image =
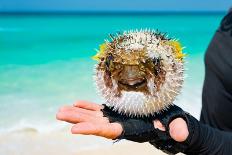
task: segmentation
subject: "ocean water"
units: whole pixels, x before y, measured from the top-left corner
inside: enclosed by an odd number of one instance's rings
[[[94,49],[106,39],[108,34],[126,30],[143,28],[158,29],[163,32],[167,32],[170,37],[178,38],[185,47],[184,51],[188,54],[186,60],[186,77],[182,93],[175,102],[198,118],[201,106],[201,91],[204,75],[204,65],[203,61],[204,53],[210,41],[224,14],[220,14],[183,14],[123,15],[19,15],[1,15],[0,18],[0,132],[3,133],[31,128],[39,132],[47,132],[60,130],[65,124],[55,120],[55,115],[59,107],[66,104],[72,104],[77,100],[88,100],[99,103],[104,102],[96,92],[94,87],[93,74],[93,67],[95,63],[91,58],[95,53]]]

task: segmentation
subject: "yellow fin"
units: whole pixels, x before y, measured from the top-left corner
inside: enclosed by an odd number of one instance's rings
[[[101,57],[104,57],[102,56],[106,53],[105,52],[107,45],[108,44],[104,43],[100,45],[99,46],[99,50],[96,55],[93,56],[92,59],[95,60],[99,61]]]
[[[167,42],[168,44],[169,45],[173,47],[175,56],[176,56],[176,58],[181,60],[187,55],[182,52],[183,48],[180,43],[180,42],[172,40],[173,41],[169,41]]]

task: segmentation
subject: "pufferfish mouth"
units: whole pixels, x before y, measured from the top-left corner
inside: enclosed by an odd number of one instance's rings
[[[122,79],[118,81],[118,83],[121,87],[134,90],[137,89],[144,88],[146,86],[147,82],[148,81],[144,78],[132,78],[128,79]]]

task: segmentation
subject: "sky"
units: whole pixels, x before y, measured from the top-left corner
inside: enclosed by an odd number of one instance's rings
[[[231,5],[232,7],[232,0],[0,0],[0,12],[8,11],[6,12],[17,11],[15,12],[22,11],[24,12],[29,11],[86,11],[224,11],[228,10]]]

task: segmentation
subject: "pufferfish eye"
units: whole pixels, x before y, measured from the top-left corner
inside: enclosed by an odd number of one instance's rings
[[[160,73],[161,69],[161,58],[157,57],[159,58],[154,57],[152,61],[154,65],[154,73],[156,76]]]
[[[113,58],[112,54],[110,54],[106,57],[105,64],[108,71],[109,69],[109,71],[113,69],[114,67],[114,63],[113,65],[114,56]]]
[[[158,65],[160,62],[160,58],[158,57],[159,58],[154,57],[153,60],[152,60],[154,65]]]

